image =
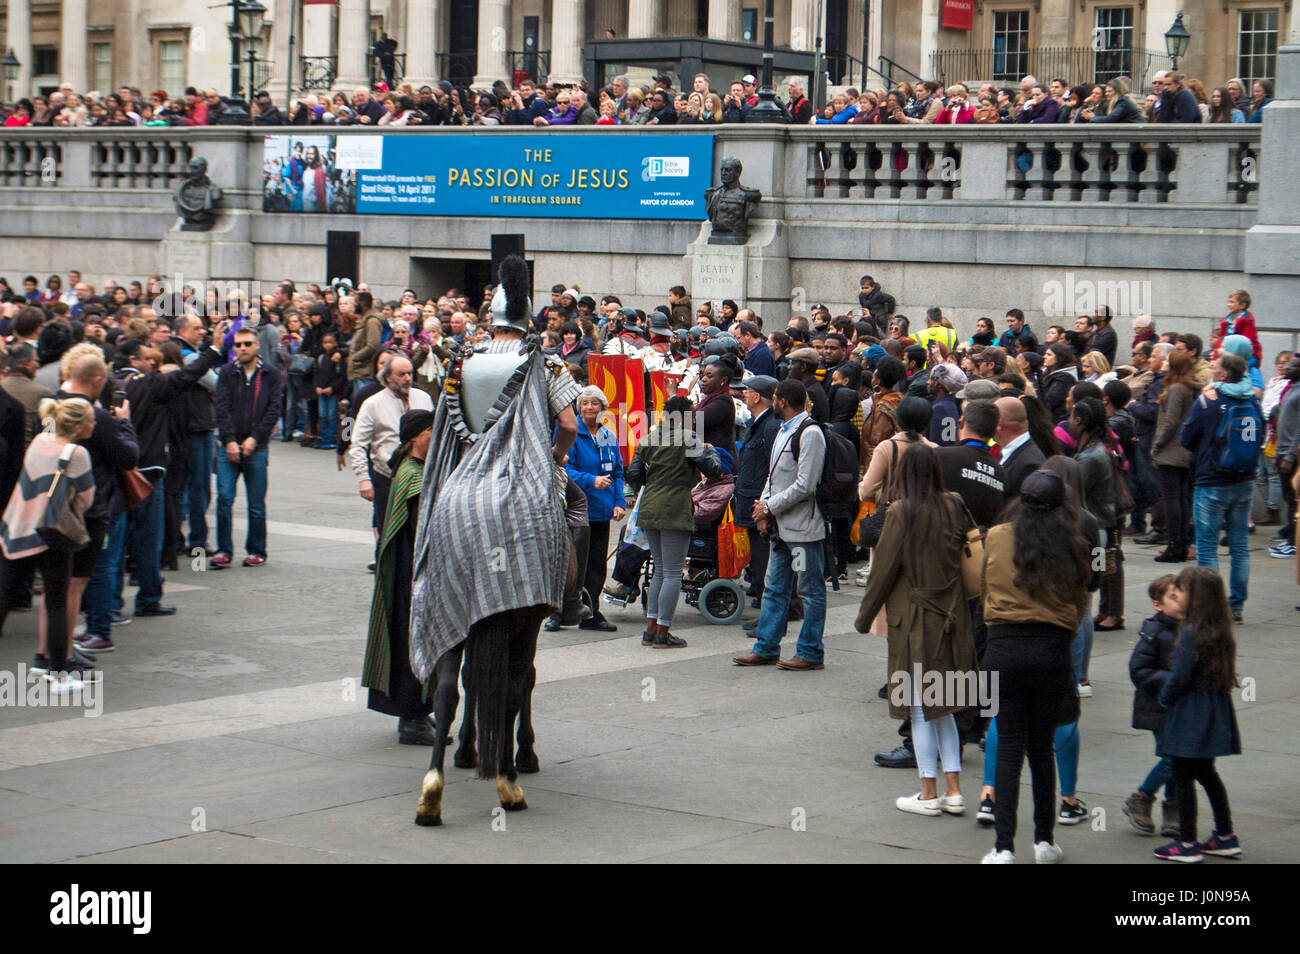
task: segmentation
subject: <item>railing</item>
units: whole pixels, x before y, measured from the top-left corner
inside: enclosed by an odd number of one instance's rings
[[[819,126],[791,133],[803,145],[803,198],[960,200],[1076,202],[1254,204],[1258,187],[1259,134],[1240,125],[1209,128],[1136,125],[1099,134],[1085,127],[1019,127],[989,136],[981,127],[849,127],[834,131]],[[977,180],[972,190],[966,187],[972,171]]]
[[[527,77],[535,83],[542,81],[549,75],[549,50],[524,51],[520,50],[507,50],[507,57],[510,73],[511,86],[516,85],[516,78]]]
[[[931,56],[931,71],[935,79],[945,84],[953,82],[991,82],[1015,85],[1025,75],[1033,75],[1045,85],[1055,78],[1064,78],[1072,85],[1084,82],[1103,83],[1120,76],[1130,77],[1135,91],[1145,90],[1154,72],[1170,68],[1172,62],[1166,54],[1155,50],[1129,49],[1094,50],[1090,47],[1047,48],[1013,51],[990,49],[937,51]]]
[[[396,85],[401,82],[405,74],[405,68],[406,54],[393,54],[394,65],[392,69],[393,75],[390,81],[378,56],[371,54],[367,55],[368,72],[372,88],[381,81],[387,83],[390,89],[395,89]]]
[[[438,73],[439,77],[448,80],[458,87],[470,87],[477,68],[477,53],[455,54],[437,53]]]
[[[337,56],[302,56],[301,60],[302,90],[328,90],[332,88],[337,74]]]
[[[272,78],[275,65],[273,61],[264,59],[255,59],[253,65],[254,89],[249,92],[251,96],[258,91],[266,89]]]
[[[914,82],[918,82],[924,79],[900,64],[885,56],[879,56],[878,61],[880,68],[876,72],[887,80],[887,84],[891,87],[902,79],[909,79]],[[903,74],[900,78],[895,79],[895,73]]]
[[[888,75],[869,65],[862,60],[846,52],[823,55],[824,67],[831,85],[853,86],[861,89],[870,85],[870,78],[872,74],[887,85],[893,85]]]
[[[746,181],[768,174],[763,201],[800,207],[808,200],[837,200],[813,207],[828,216],[865,214],[838,210],[836,205],[899,199],[996,205],[1094,203],[1216,207],[1255,206],[1261,169],[1261,127],[1246,124],[1205,126],[1128,124],[1103,129],[1090,125],[1032,126],[832,126],[762,127],[743,125],[713,127],[716,156],[741,155],[747,167]],[[261,160],[251,158],[267,130],[234,127],[130,129],[54,129],[23,127],[0,130],[0,187],[36,188],[167,189],[184,176],[189,160],[198,154],[210,160],[213,179],[229,191],[257,192]],[[518,127],[437,128],[413,127],[380,134],[429,136],[519,134]],[[601,127],[600,135],[699,135],[692,128],[657,130],[646,127]],[[329,136],[376,135],[368,127],[330,127]],[[536,137],[572,135],[585,130],[533,130]]]

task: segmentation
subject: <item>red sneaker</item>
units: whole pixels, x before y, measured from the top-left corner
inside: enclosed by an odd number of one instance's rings
[[[211,557],[209,563],[213,566],[219,568],[224,568],[230,566],[231,562],[231,558],[229,554],[220,552]]]
[[[266,562],[266,558],[261,556],[251,555],[244,558],[242,562],[243,566],[248,567],[258,567],[263,566]]]
[[[115,645],[110,638],[99,636],[94,636],[78,644],[79,648],[90,653],[110,652],[115,649]]]

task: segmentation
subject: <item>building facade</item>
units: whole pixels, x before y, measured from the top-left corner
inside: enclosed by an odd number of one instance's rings
[[[918,77],[955,81],[1014,81],[1026,73],[1078,83],[1128,74],[1144,86],[1153,71],[1170,65],[1163,37],[1180,11],[1192,39],[1179,67],[1213,87],[1232,77],[1274,78],[1277,48],[1292,34],[1291,0],[1191,0],[1181,9],[1174,0],[781,0],[775,0],[775,45],[797,51],[820,49],[831,85],[875,85]],[[751,68],[759,68],[763,0],[266,0],[265,25],[254,47],[253,82],[281,100],[304,89],[334,90],[367,84],[384,75],[371,49],[383,32],[397,41],[397,76],[418,86],[447,78],[464,85],[485,86],[498,79],[515,82],[525,76],[572,84],[592,70],[583,50],[600,39],[708,38],[755,45]],[[107,92],[123,84],[178,95],[185,86],[214,87],[226,94],[231,86],[230,5],[212,7],[204,0],[1,0],[5,42],[21,64],[11,90],[14,97],[49,91],[65,81],[80,91]],[[605,62],[589,82],[605,83],[614,67]],[[240,86],[248,84],[247,47],[240,66]]]

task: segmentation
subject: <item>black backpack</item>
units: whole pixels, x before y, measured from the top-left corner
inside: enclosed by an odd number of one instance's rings
[[[792,439],[791,448],[797,462],[800,448],[800,438],[805,428],[818,427],[823,435],[826,447],[822,473],[819,479],[815,497],[824,516],[851,515],[857,513],[858,497],[858,451],[848,439],[826,426],[808,418],[801,425]]]

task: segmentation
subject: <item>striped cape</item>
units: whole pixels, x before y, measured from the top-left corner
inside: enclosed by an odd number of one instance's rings
[[[547,388],[547,369],[541,350],[535,349],[508,384],[489,415],[484,434],[472,435],[461,416],[458,390],[451,381],[437,409],[430,452],[426,464],[416,539],[410,627],[410,660],[413,674],[427,683],[440,656],[465,641],[471,626],[492,615],[541,604],[557,608],[562,603],[570,542],[563,509],[567,473],[552,458],[552,427]]]
[[[386,515],[380,538],[367,642],[363,663],[361,685],[388,694],[391,669],[389,622],[392,614],[391,599],[393,593],[395,556],[390,544],[406,524],[410,497],[420,495],[423,478],[423,464],[408,456],[402,461],[393,477],[387,505]]]

